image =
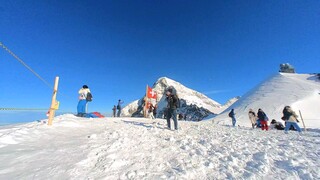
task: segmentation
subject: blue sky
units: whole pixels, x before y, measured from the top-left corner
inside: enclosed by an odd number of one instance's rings
[[[60,77],[58,97],[61,111],[76,111],[77,101],[77,92],[82,85],[87,84],[93,93],[94,99],[89,105],[89,111],[109,112],[118,99],[123,99],[126,104],[143,96],[147,84],[152,85],[158,78],[166,76],[207,95],[222,104],[232,97],[240,96],[271,75],[279,71],[279,63],[290,62],[298,73],[310,73],[319,72],[320,62],[320,0],[311,0],[229,1],[149,0],[55,1],[42,0],[34,1],[0,1],[0,41],[13,51],[42,77],[53,85],[55,75]],[[52,90],[36,77],[5,51],[1,48],[0,53],[1,86],[0,107],[46,108],[50,105]]]

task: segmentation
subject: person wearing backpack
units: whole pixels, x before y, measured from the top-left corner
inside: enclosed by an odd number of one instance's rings
[[[92,100],[90,99],[86,99],[88,98],[88,94],[91,94],[90,90],[87,85],[83,85],[83,87],[78,91],[79,97],[79,101],[77,107],[77,116],[81,117],[85,117],[87,112],[87,102]],[[92,94],[91,97],[92,99]]]
[[[236,120],[234,110],[233,108],[229,113],[228,115],[232,120],[232,124],[234,128],[236,125]]]
[[[167,116],[166,114],[167,125],[168,129],[171,129],[171,124],[170,119],[172,118],[174,122],[174,126],[175,130],[178,130],[177,112],[178,104],[178,99],[176,95],[172,93],[172,89],[168,89],[166,93],[166,99],[168,104],[167,105]]]
[[[262,109],[259,109],[258,112],[258,118],[261,124],[261,129],[263,130],[265,129],[267,132],[269,128],[268,126],[268,122],[267,124],[268,119],[267,115],[264,113]]]

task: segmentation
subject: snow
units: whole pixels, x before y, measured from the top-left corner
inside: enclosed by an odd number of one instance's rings
[[[285,135],[283,131],[272,130],[268,132],[244,127],[233,128],[225,125],[215,124],[210,121],[196,122],[179,121],[179,131],[173,131],[166,129],[166,121],[161,119],[127,118],[105,118],[97,119],[79,118],[69,113],[55,118],[53,126],[47,126],[45,120],[26,124],[6,126],[0,127],[0,179],[273,179],[320,179],[319,167],[320,163],[320,130],[307,131],[300,134],[292,131]]]
[[[216,117],[212,119],[215,123],[224,124],[231,124],[231,119],[227,116],[231,109],[235,109],[237,123],[241,126],[251,127],[251,123],[248,117],[248,113],[249,109],[253,109],[256,113],[260,107],[267,115],[271,119],[276,119],[277,121],[281,121],[283,107],[289,105],[299,116],[299,110],[301,111],[305,124],[307,128],[320,128],[320,113],[319,109],[320,99],[320,82],[314,74],[299,74],[281,73],[277,73],[266,80],[250,91],[233,104],[227,109]],[[302,127],[301,122],[299,127]]]

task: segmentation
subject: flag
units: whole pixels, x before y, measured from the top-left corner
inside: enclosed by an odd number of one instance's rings
[[[157,97],[156,91],[155,93],[152,89],[152,87],[151,89],[148,85],[147,92],[147,97],[150,98],[156,99]]]

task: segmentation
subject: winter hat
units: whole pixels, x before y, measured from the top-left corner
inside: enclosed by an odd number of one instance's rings
[[[89,87],[87,85],[83,85],[83,88],[86,89]]]

